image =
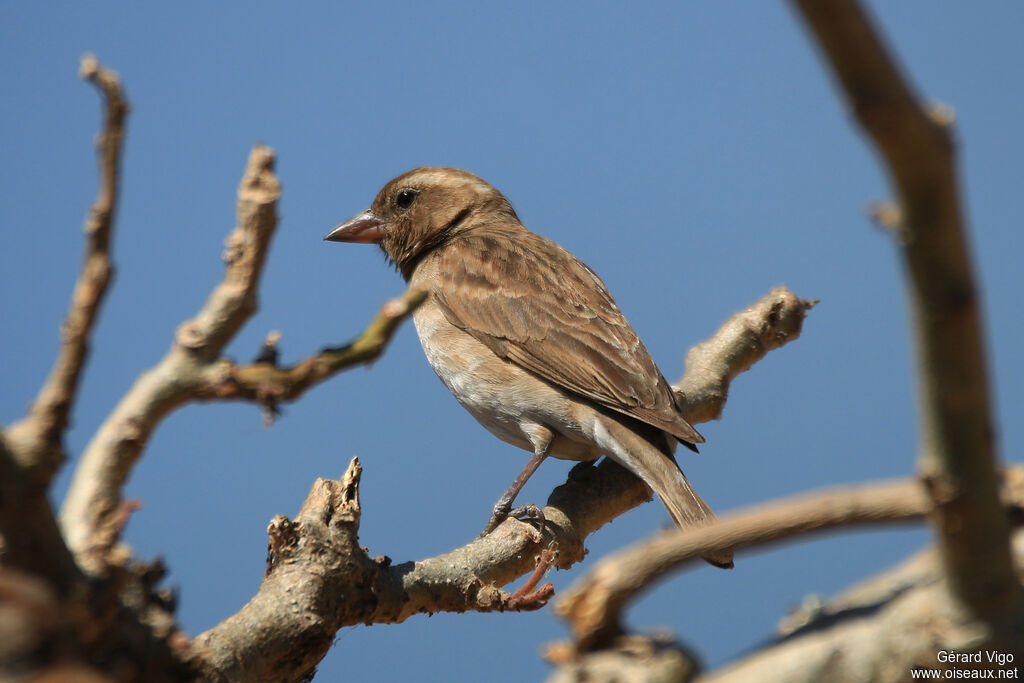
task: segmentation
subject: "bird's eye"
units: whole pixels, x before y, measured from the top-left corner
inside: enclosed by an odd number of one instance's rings
[[[399,209],[408,209],[419,194],[416,190],[406,188],[399,191],[395,196],[395,203]]]

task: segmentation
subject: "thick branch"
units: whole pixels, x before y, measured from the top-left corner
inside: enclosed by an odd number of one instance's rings
[[[352,496],[348,519],[336,526],[337,513],[331,511],[337,496],[321,492],[353,489],[347,482],[358,481],[358,460],[353,462],[341,483],[318,481],[294,523],[279,516],[269,525],[268,573],[256,596],[238,613],[194,640],[193,663],[208,680],[236,680],[243,676],[252,679],[298,680],[322,657],[338,629],[347,625],[399,622],[420,613],[477,611],[481,612],[533,610],[543,605],[549,593],[542,591],[537,598],[525,600],[498,587],[534,571],[547,546],[563,544],[569,551],[559,553],[556,564],[566,568],[583,557],[582,541],[586,533],[651,497],[634,476],[608,460],[595,468],[579,469],[569,482],[555,490],[545,508],[550,533],[544,536],[527,524],[511,518],[486,537],[433,559],[394,565],[389,558],[370,558],[358,544],[358,498]]]
[[[953,591],[978,617],[996,627],[1012,625],[1018,631],[1024,610],[1024,599],[1010,556],[1008,525],[997,499],[996,460],[980,303],[961,209],[948,116],[931,116],[919,102],[862,9],[852,0],[798,0],[794,1],[824,51],[851,107],[885,160],[898,196],[903,255],[909,274],[915,340],[920,364],[921,448],[919,468],[937,508],[934,518],[942,555]]]
[[[357,534],[360,516],[358,491],[362,467],[354,458],[340,481],[318,479],[294,521],[279,515],[270,523],[267,573],[259,591],[237,614],[193,640],[191,661],[206,680],[228,681],[249,680],[305,680],[328,650],[345,615],[375,601],[369,577],[375,564],[359,546]]]
[[[0,434],[0,565],[9,569],[17,569],[46,581],[55,594],[63,598],[68,597],[81,575],[60,533],[44,485],[33,481],[30,470],[16,460]],[[0,604],[5,600],[0,593]]]
[[[100,428],[89,444],[76,470],[61,513],[61,522],[70,547],[85,566],[97,567],[120,531],[121,490],[133,466],[156,426],[164,415],[190,398],[203,381],[203,371],[256,308],[256,289],[269,242],[276,226],[276,204],[280,191],[279,183],[273,172],[274,155],[270,149],[258,145],[251,153],[238,195],[237,226],[227,240],[225,276],[195,318],[180,327],[170,350],[160,363],[140,377]]]
[[[99,189],[85,221],[86,248],[83,262],[62,329],[61,346],[49,376],[32,405],[28,415],[9,429],[9,444],[23,466],[35,468],[34,478],[46,485],[64,460],[63,438],[88,352],[91,333],[113,272],[110,254],[110,245],[119,187],[119,176],[125,121],[129,107],[123,96],[120,79],[116,73],[100,66],[95,57],[88,55],[81,60],[80,75],[95,85],[104,98],[104,123],[96,143],[99,168]]]

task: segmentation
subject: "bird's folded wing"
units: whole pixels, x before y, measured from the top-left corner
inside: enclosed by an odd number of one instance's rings
[[[690,444],[704,440],[678,413],[673,392],[600,279],[586,265],[558,245],[519,226],[500,226],[456,237],[458,247],[443,250],[438,269],[443,280],[435,295],[447,319],[488,346],[495,354],[568,391],[590,399],[606,407],[655,426]]]

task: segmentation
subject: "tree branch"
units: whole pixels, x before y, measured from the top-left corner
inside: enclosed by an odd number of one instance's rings
[[[104,123],[97,141],[99,169],[99,189],[85,221],[86,247],[83,262],[62,331],[60,349],[49,376],[32,405],[28,415],[8,429],[8,444],[22,466],[33,468],[36,480],[47,485],[65,459],[63,440],[89,348],[89,339],[113,272],[109,250],[119,188],[120,163],[128,104],[124,98],[120,80],[116,73],[101,66],[93,55],[87,55],[81,60],[80,75],[97,87],[104,100]]]
[[[227,239],[225,275],[195,318],[180,327],[170,350],[158,365],[140,376],[91,440],[75,472],[61,514],[61,522],[69,545],[83,566],[97,568],[120,533],[121,490],[133,466],[160,420],[173,409],[187,401],[201,384],[205,367],[215,359],[232,336],[255,310],[258,281],[270,240],[276,227],[276,203],[280,193],[279,183],[273,172],[274,154],[269,148],[258,146],[252,150],[238,193],[237,226]]]
[[[998,502],[995,451],[981,311],[960,203],[949,116],[929,113],[920,103],[864,12],[854,0],[794,0],[823,51],[849,103],[884,159],[897,193],[902,254],[909,274],[915,340],[920,364],[921,444],[919,468],[936,508],[934,523],[952,591],[972,613],[998,630],[1006,627],[1019,635],[1024,611],[1024,594],[1014,572],[1009,545],[1009,527]]]
[[[769,544],[846,526],[901,522],[922,519],[934,509],[924,484],[914,481],[900,481],[824,491],[769,503],[722,517],[716,525],[663,534],[604,559],[571,587],[556,603],[555,610],[571,627],[575,641],[571,646],[557,645],[552,651],[558,663],[580,665],[580,657],[598,650],[614,651],[624,636],[620,617],[627,604],[667,575],[685,568],[709,552],[731,547],[737,550]],[[1002,494],[1003,513],[1019,517],[1024,504],[1024,468],[1008,471]],[[847,680],[841,676],[804,673],[805,680]],[[792,668],[788,665],[779,680],[795,680]],[[799,656],[792,656],[789,663],[797,669],[808,662],[795,663]],[[868,603],[880,599],[878,595],[871,593]],[[828,648],[821,648],[823,659],[828,659]],[[806,672],[815,672],[814,667],[807,667]],[[795,629],[806,629],[804,622]],[[851,651],[850,658],[860,658]],[[760,654],[750,658],[756,662]]]
[[[294,522],[278,514],[267,529],[270,537],[266,574],[259,591],[240,611],[218,626],[197,637],[192,643],[191,662],[205,680],[226,681],[251,680],[306,680],[332,644],[343,615],[375,601],[368,576],[375,566],[358,544],[357,531],[361,512],[358,493],[362,468],[355,457],[340,481],[317,480]]]
[[[686,419],[693,424],[718,419],[721,415],[732,380],[770,352],[799,337],[804,317],[818,301],[800,299],[785,287],[777,287],[760,300],[745,310],[733,315],[712,338],[691,348],[686,355],[686,374],[674,388],[681,396]]]
[[[423,299],[424,294],[411,290],[386,304],[362,334],[349,345],[322,351],[289,368],[276,366],[276,338],[269,339],[259,361],[242,367],[219,354],[256,308],[257,289],[262,267],[276,224],[276,204],[281,188],[273,172],[274,154],[268,148],[256,147],[252,152],[239,190],[237,226],[226,241],[226,273],[196,317],[180,326],[170,350],[156,366],[140,376],[91,440],[78,466],[61,513],[62,526],[72,548],[82,563],[95,569],[119,537],[123,524],[121,491],[133,467],[160,421],[174,409],[195,400],[252,400],[260,403],[273,416],[278,401],[298,399],[304,392],[345,368],[377,359],[397,329]]]
[[[238,366],[227,358],[210,366],[203,383],[196,390],[196,398],[207,400],[249,400],[261,402],[272,415],[278,402],[295,400],[308,390],[342,370],[358,364],[369,363],[379,357],[400,325],[425,299],[427,293],[409,289],[400,297],[387,302],[375,318],[357,339],[341,347],[325,349],[290,367],[281,368],[276,365],[276,334],[269,337],[260,358],[250,365]]]
[[[274,173],[275,153],[269,148],[258,145],[252,149],[238,192],[236,213],[237,225],[225,241],[225,271],[223,279],[212,292],[204,305],[194,318],[179,327],[171,353],[187,354],[190,359],[209,362],[215,360],[245,322],[258,308],[258,287],[270,241],[277,227],[277,201],[281,193],[280,183]]]
[[[0,566],[25,572],[45,580],[56,595],[65,599],[82,576],[60,533],[47,494],[47,487],[33,480],[33,471],[16,459],[0,433]],[[0,604],[5,599],[0,594]]]
[[[754,680],[764,683],[815,683],[819,681],[867,680],[876,683],[895,683],[908,680],[910,670],[940,670],[957,668],[961,677],[967,677],[967,668],[1005,670],[1012,677],[1019,660],[1009,663],[992,662],[947,664],[938,659],[940,651],[973,652],[985,649],[984,631],[952,594],[937,552],[929,550],[911,557],[900,565],[859,583],[842,594],[822,604],[815,604],[785,618],[779,626],[777,637],[760,649],[699,678],[700,683],[743,683]],[[1014,538],[1015,557],[1024,557],[1024,534],[1018,532]],[[1018,491],[1010,496],[1020,502],[1022,494]]]
[[[574,467],[567,482],[553,491],[544,508],[546,523],[543,533],[529,524],[509,518],[492,533],[446,554],[417,562],[394,564],[388,557],[370,558],[358,545],[358,500],[354,490],[348,498],[346,521],[335,529],[333,506],[339,498],[315,493],[322,487],[348,491],[358,486],[358,464],[355,460],[341,482],[318,482],[295,522],[279,517],[270,525],[269,571],[256,596],[237,614],[194,639],[193,663],[209,680],[229,680],[244,676],[298,680],[321,658],[338,627],[364,623],[398,623],[418,613],[529,610],[543,605],[551,591],[545,587],[530,594],[548,563],[564,569],[583,559],[585,537],[616,517],[651,498],[651,492],[629,472],[607,459],[595,466],[585,463]],[[797,338],[808,304],[780,288],[747,311],[725,324],[706,345],[709,351],[697,357],[715,356],[719,362],[689,364],[682,384],[702,398],[700,404],[707,414],[720,414],[729,381],[769,350]],[[499,588],[527,574],[533,574],[526,587],[513,594]],[[776,344],[754,344],[754,339],[776,339]],[[282,656],[296,647],[299,657]],[[548,555],[551,548],[557,548],[557,557]],[[729,352],[738,348],[748,349],[747,353]]]
[[[576,640],[576,651],[585,652],[605,647],[621,634],[620,617],[625,606],[641,592],[672,572],[683,568],[702,554],[732,547],[737,550],[849,525],[906,521],[922,518],[928,512],[928,501],[919,482],[902,481],[845,489],[833,489],[774,502],[724,516],[714,525],[660,535],[604,559],[559,599],[555,611],[568,622]]]

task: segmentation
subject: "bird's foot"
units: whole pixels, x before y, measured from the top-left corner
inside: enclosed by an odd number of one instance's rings
[[[510,505],[497,504],[494,508],[490,518],[484,530],[481,534],[481,538],[489,534],[508,518],[512,517],[517,519],[526,518],[537,521],[540,529],[543,530],[546,522],[544,514],[540,507],[531,503],[527,504],[511,509]]]
[[[546,521],[543,511],[540,507],[532,503],[528,503],[513,509],[508,515],[518,519],[527,518],[537,522],[539,529],[543,531],[545,527]]]

